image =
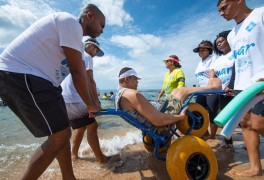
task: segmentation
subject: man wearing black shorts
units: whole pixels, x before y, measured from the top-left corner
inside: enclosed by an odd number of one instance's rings
[[[264,16],[264,7],[252,9],[249,8],[244,0],[218,0],[217,7],[220,14],[223,17],[228,21],[231,20],[235,20],[236,24],[228,36],[228,42],[231,48],[232,53],[235,59],[235,75],[234,90],[238,91],[238,92],[243,90],[257,81],[264,81],[264,60],[263,62],[264,54],[264,24],[263,20]],[[260,151],[259,153],[260,141],[259,134],[264,136],[264,100],[255,105],[250,111],[245,114],[240,123],[244,140],[248,153],[250,165],[249,169],[243,170],[232,170],[231,173],[241,176],[249,177],[262,175],[262,167],[260,159]]]
[[[74,86],[71,75],[68,75],[61,84],[63,90],[62,94],[64,98],[71,126],[73,130],[72,147],[71,155],[73,160],[78,160],[78,154],[80,145],[84,136],[85,131],[87,130],[87,141],[95,155],[97,163],[103,164],[109,161],[111,157],[104,155],[100,147],[100,145],[97,131],[98,127],[98,123],[96,121],[94,117],[89,117],[87,109],[85,104],[77,92]],[[96,39],[87,37],[83,37],[84,48],[85,52],[84,53],[83,59],[86,69],[87,80],[90,81],[91,87],[93,94],[94,100],[93,102],[99,106],[100,105],[96,90],[96,83],[93,77],[93,57],[97,56],[100,57],[104,55],[103,51],[100,48],[99,44]]]
[[[105,24],[105,18],[102,12],[93,4],[89,4],[82,10],[78,21],[74,16],[64,12],[54,13],[42,18],[34,23],[13,41],[3,52],[0,57],[0,96],[10,108],[20,119],[35,137],[41,137],[48,136],[47,140],[37,149],[31,158],[29,165],[22,179],[36,179],[42,174],[55,158],[58,160],[60,166],[63,179],[75,179],[72,168],[70,152],[70,139],[71,133],[65,105],[61,92],[60,83],[69,72],[71,73],[75,87],[86,105],[90,116],[95,112],[99,111],[100,107],[96,106],[93,102],[91,96],[92,95],[85,73],[82,60],[83,47],[82,40],[82,36],[87,35],[94,37],[99,36],[103,31]]]

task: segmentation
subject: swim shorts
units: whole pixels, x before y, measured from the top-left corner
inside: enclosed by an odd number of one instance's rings
[[[168,103],[165,113],[174,114],[179,114],[180,111],[183,105],[182,101],[174,97],[174,96],[170,94],[168,95],[167,95],[166,99],[168,102]]]
[[[261,101],[254,106],[251,110],[251,114],[252,113],[259,116],[264,117],[264,100]]]
[[[78,102],[80,103],[66,103],[66,107],[67,109],[68,115],[72,129],[77,129],[82,127],[86,127],[86,126],[95,122],[96,122],[95,118],[91,117],[91,119],[88,114],[88,110],[86,104],[82,102]]]
[[[264,117],[264,100],[263,100],[259,102],[249,111],[252,113],[259,116]],[[242,91],[237,91],[236,89],[235,94],[236,95],[237,95]]]
[[[19,118],[33,135],[36,137],[41,137],[48,136],[61,131],[69,127],[69,122],[65,105],[64,100],[61,94],[61,87],[56,87],[49,81],[40,77],[35,76],[27,74],[15,73],[4,71],[0,71],[0,90],[1,88],[0,96],[3,100],[9,107]]]

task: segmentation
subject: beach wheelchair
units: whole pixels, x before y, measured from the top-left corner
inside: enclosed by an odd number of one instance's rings
[[[218,171],[218,165],[216,156],[207,143],[199,137],[204,135],[208,128],[209,122],[209,116],[207,110],[200,105],[196,103],[191,102],[192,99],[200,95],[221,94],[225,94],[227,91],[211,91],[209,92],[198,92],[191,94],[184,104],[182,108],[183,109],[188,106],[187,114],[184,120],[169,125],[161,132],[156,131],[157,128],[151,128],[147,127],[122,110],[110,109],[105,109],[98,113],[98,115],[118,115],[130,124],[142,131],[144,145],[147,151],[153,152],[156,157],[161,160],[166,160],[166,165],[168,173],[171,179],[193,179],[197,180],[210,179],[216,179]],[[158,110],[165,112],[167,104],[166,100],[163,106]],[[172,140],[173,135],[174,136],[178,137],[173,143]],[[177,131],[177,130],[181,132],[181,136]]]

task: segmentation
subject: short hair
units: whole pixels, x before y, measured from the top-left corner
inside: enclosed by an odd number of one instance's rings
[[[223,31],[221,32],[217,35],[215,40],[214,41],[214,51],[217,56],[218,54],[218,56],[223,54],[223,52],[218,49],[217,46],[216,42],[218,38],[222,37],[226,39],[227,39],[228,34],[232,31],[230,30],[225,30],[227,31]]]
[[[95,13],[95,14],[99,14],[103,15],[103,13],[101,11],[96,5],[92,4],[89,4],[81,10],[79,17],[79,21],[80,23],[84,21],[83,20],[86,16],[86,15],[89,11]]]
[[[172,61],[175,67],[181,68],[182,66],[178,63],[174,61]],[[178,56],[174,55],[173,55],[168,56],[176,59],[179,59]]]
[[[234,1],[232,0],[218,0],[217,7],[218,7],[221,2],[226,1]]]
[[[127,67],[125,67],[121,69],[119,73],[118,77],[122,74],[132,69],[133,68]],[[124,78],[120,79],[119,80],[119,84],[123,83],[124,79]]]

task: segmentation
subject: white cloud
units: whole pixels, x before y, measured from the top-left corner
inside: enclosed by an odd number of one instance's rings
[[[31,25],[31,24],[44,15],[45,15],[55,11],[51,8],[44,2],[40,0],[33,1],[27,0],[7,0],[4,5],[0,5],[0,21],[1,25],[0,30],[0,48],[4,48],[24,30]]]
[[[197,83],[194,73],[198,64],[201,59],[198,55],[192,51],[203,39],[207,39],[213,41],[217,33],[231,28],[233,24],[228,23],[220,17],[217,12],[202,14],[197,15],[198,22],[192,22],[192,17],[186,19],[183,24],[179,29],[177,22],[175,22],[175,26],[177,26],[177,32],[175,27],[171,26],[171,29],[161,32],[160,35],[145,34],[123,35],[125,36],[118,35],[114,35],[110,38],[111,46],[124,49],[126,51],[130,58],[125,61],[113,56],[109,56],[107,61],[104,67],[108,66],[106,71],[96,72],[98,67],[95,67],[95,72],[104,77],[104,81],[116,83],[117,80],[113,81],[112,74],[118,71],[124,66],[123,61],[127,65],[136,69],[139,74],[143,74],[143,79],[140,81],[139,88],[148,89],[148,88],[153,89],[161,88],[164,75],[167,70],[162,60],[170,55],[175,54],[181,59],[181,64],[186,76],[186,84],[190,86]],[[210,25],[214,23],[214,27]],[[114,61],[110,60],[114,57]]]
[[[142,69],[143,70],[140,64],[138,64],[133,61],[126,60],[110,55],[105,55],[105,56],[98,58],[100,57],[95,57],[94,60],[94,69],[96,69],[95,73],[95,77],[101,79],[102,75],[104,77],[103,80],[106,78],[107,79],[110,81],[116,81],[118,76],[119,71],[124,67],[130,67],[135,68],[139,73]]]
[[[130,49],[128,53],[131,57],[136,58],[143,58],[146,54],[147,53],[151,53],[152,50],[158,48],[162,41],[161,38],[150,34],[140,34],[138,35],[127,35],[123,36],[115,35],[111,37],[110,41],[116,44],[117,46]]]
[[[85,5],[88,3],[92,3],[98,6],[100,9],[104,14],[106,18],[106,24],[109,25],[115,25],[121,27],[122,27],[126,24],[133,21],[133,19],[129,13],[124,10],[124,0],[84,0],[83,3]]]

